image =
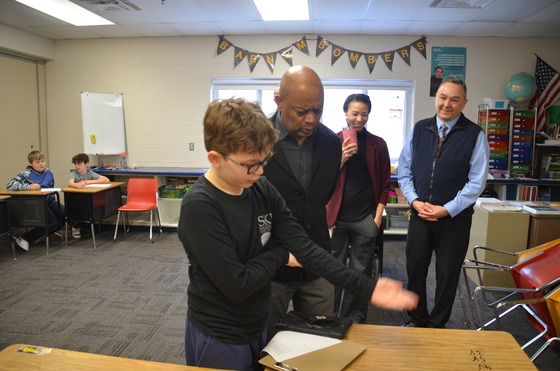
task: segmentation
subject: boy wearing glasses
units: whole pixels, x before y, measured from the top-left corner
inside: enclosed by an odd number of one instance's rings
[[[401,283],[384,278],[377,281],[347,268],[327,252],[312,242],[287,208],[283,199],[272,185],[261,175],[279,135],[256,104],[238,98],[211,102],[204,117],[204,137],[210,168],[191,188],[182,201],[178,233],[189,259],[188,311],[186,324],[185,345],[187,365],[238,370],[259,370],[259,355],[266,342],[266,320],[268,315],[270,295],[270,280],[281,266],[304,266],[317,275],[323,276],[333,283],[344,287],[360,297],[368,298],[372,303],[389,309],[400,310],[416,307],[416,296],[403,289]]]

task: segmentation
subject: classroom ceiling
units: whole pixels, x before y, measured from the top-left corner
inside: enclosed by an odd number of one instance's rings
[[[202,35],[320,34],[405,35],[491,37],[560,37],[560,0],[309,0],[311,21],[286,21],[266,22],[262,20],[252,0],[70,0],[116,24],[109,26],[77,27],[44,14],[12,0],[0,0],[0,22],[53,40],[74,39]]]

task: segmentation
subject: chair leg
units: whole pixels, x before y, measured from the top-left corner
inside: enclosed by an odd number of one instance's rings
[[[533,362],[535,361],[537,357],[539,357],[542,352],[551,344],[556,341],[560,341],[560,337],[553,337],[555,338],[550,338],[546,343],[541,346],[531,358],[531,362]]]
[[[157,207],[155,210],[156,215],[157,215],[159,231],[160,235],[161,236],[163,232],[161,224],[160,213],[159,215],[159,210]],[[150,239],[152,243],[154,243],[156,239],[152,239],[152,210],[150,210]]]
[[[116,240],[118,230],[119,222],[121,211],[118,211],[116,224],[115,226],[114,239],[114,243]],[[124,219],[124,216],[123,217]]]
[[[91,226],[92,237],[94,249],[96,249],[96,245],[95,230],[94,232],[95,227],[93,223],[90,224]]]
[[[149,210],[150,218],[150,241],[153,243],[154,242],[152,238],[152,232],[153,216],[153,210]]]

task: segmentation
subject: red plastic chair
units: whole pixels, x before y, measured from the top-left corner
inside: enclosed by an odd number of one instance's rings
[[[536,255],[509,268],[517,288],[508,288],[481,286],[474,289],[472,298],[475,303],[479,323],[482,323],[477,297],[479,293],[501,293],[507,295],[503,298],[490,303],[484,298],[483,303],[487,306],[493,308],[495,312],[495,318],[481,325],[481,330],[495,321],[499,330],[501,328],[500,318],[519,307],[525,310],[530,321],[540,333],[521,347],[524,349],[542,336],[549,338],[557,336],[553,321],[543,299],[548,293],[560,285],[560,245],[554,245]],[[512,294],[519,296],[520,300],[511,300]],[[510,308],[502,312],[506,306]]]
[[[138,178],[131,178],[128,183],[127,190],[128,195],[126,204],[118,208],[118,213],[114,236],[114,241],[116,241],[120,216],[123,211],[123,228],[125,235],[128,231],[127,225],[130,225],[128,219],[128,212],[142,212],[149,211],[150,215],[150,240],[152,243],[156,241],[152,237],[153,213],[155,209],[157,215],[160,234],[163,233],[158,208],[158,184],[156,179]]]

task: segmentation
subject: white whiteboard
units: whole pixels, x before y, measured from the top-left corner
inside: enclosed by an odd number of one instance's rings
[[[126,140],[124,116],[123,99],[122,93],[103,93],[81,92],[83,137],[84,153],[92,155],[110,155],[119,154],[126,151]]]

